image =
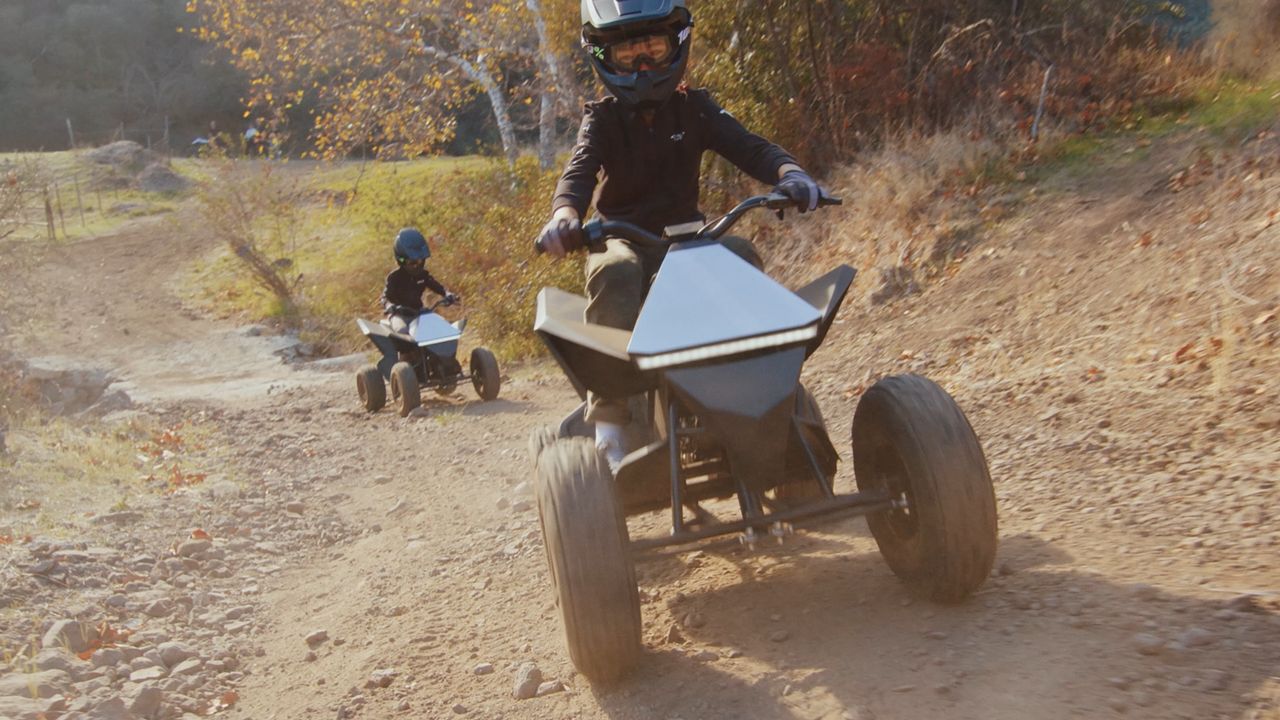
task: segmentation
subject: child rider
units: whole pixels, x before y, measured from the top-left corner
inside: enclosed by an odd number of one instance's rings
[[[423,292],[428,289],[443,297],[449,306],[459,300],[457,295],[450,292],[426,270],[425,262],[430,256],[430,249],[426,239],[417,228],[406,228],[399,231],[394,242],[394,254],[398,267],[387,275],[381,299],[392,330],[401,333],[407,332],[409,322],[421,314],[424,307],[422,299]]]
[[[698,209],[702,152],[713,150],[756,179],[796,202],[800,212],[815,210],[822,191],[786,150],[749,131],[716,103],[706,89],[690,89],[682,80],[689,58],[693,20],[684,0],[581,0],[582,43],[589,60],[610,96],[587,104],[578,139],[554,194],[552,217],[540,234],[539,246],[557,259],[582,246],[581,222],[599,185],[595,211],[603,219],[630,222],[659,235],[665,227],[703,219]],[[665,251],[641,247],[619,238],[608,238],[602,247],[591,248],[585,264],[588,322],[629,330],[634,327],[648,284],[662,262]],[[595,424],[597,445],[615,469],[627,451],[622,430],[630,418],[626,400],[588,393],[586,419]],[[748,240],[724,236],[721,243],[757,267],[762,263]]]

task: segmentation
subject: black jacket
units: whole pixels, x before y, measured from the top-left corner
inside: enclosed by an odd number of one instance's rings
[[[584,220],[596,186],[599,172],[603,171],[596,211],[605,219],[631,222],[658,234],[665,226],[697,220],[702,152],[713,150],[756,179],[771,186],[777,182],[777,171],[783,164],[796,162],[793,157],[780,147],[751,132],[719,106],[704,89],[677,92],[672,99],[656,111],[651,128],[633,111],[611,97],[586,105],[584,118],[572,155],[556,189],[552,211],[567,206],[575,208]]]
[[[396,268],[387,275],[382,298],[384,309],[387,315],[396,314],[395,306],[401,306],[408,311],[420,311],[424,306],[422,299],[423,292],[428,289],[442,296],[447,294],[445,287],[425,270],[419,275],[412,275],[403,268]]]

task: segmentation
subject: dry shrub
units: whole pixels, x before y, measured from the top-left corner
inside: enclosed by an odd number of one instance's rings
[[[857,282],[858,292],[876,302],[917,290],[918,284],[967,251],[986,201],[982,193],[989,168],[1003,157],[1004,148],[993,140],[976,137],[971,131],[954,130],[925,136],[899,135],[888,139],[879,150],[866,154],[858,164],[847,166],[831,179],[831,190],[843,199],[843,206],[806,217],[779,231],[776,225],[762,224],[755,236],[765,249],[770,272],[792,285],[809,280],[814,272],[844,262],[873,275]]]
[[[767,0],[746,4],[731,0],[704,0],[699,7],[697,80],[708,84],[747,125],[787,146],[811,168],[834,167],[858,151],[876,147],[883,139],[905,132],[927,134],[965,125],[984,134],[1012,130],[1027,139],[1039,107],[1046,69],[1054,67],[1045,95],[1041,125],[1085,133],[1192,92],[1187,80],[1204,72],[1192,51],[1158,23],[1157,5],[1145,0],[1070,0],[1052,3],[998,0],[956,3],[945,0],[925,0],[908,5],[881,0]]]
[[[203,231],[225,244],[253,280],[277,300],[282,321],[291,325],[297,321],[298,307],[294,295],[299,278],[293,270],[293,257],[301,240],[301,215],[307,193],[300,183],[272,162],[244,163],[223,159],[215,161],[210,178],[202,182],[196,195],[197,207]]]
[[[0,162],[0,241],[18,232],[22,227],[35,219],[31,214],[32,208],[39,204],[39,195],[45,186],[47,173],[39,162],[31,159],[24,158],[13,161]]]
[[[396,231],[405,226],[419,227],[430,239],[432,254],[427,267],[447,288],[463,296],[463,308],[444,311],[450,316],[461,313],[467,315],[469,340],[483,342],[508,359],[541,353],[541,347],[532,331],[536,294],[549,284],[581,293],[581,260],[555,262],[532,254],[532,243],[548,212],[547,208],[558,174],[540,171],[534,158],[522,158],[513,169],[498,161],[415,178],[412,182],[393,176],[367,179],[343,210],[343,223],[358,228],[355,235],[334,246],[324,267],[306,267],[308,283],[299,302],[310,339],[333,351],[363,349],[367,343],[357,334],[353,317],[381,317],[379,298],[386,273],[394,267],[391,247]]]
[[[1280,0],[1218,0],[1214,5],[1213,17],[1214,27],[1211,37],[1210,56],[1218,67],[1231,71],[1280,73],[1280,54],[1276,49],[1280,42]]]

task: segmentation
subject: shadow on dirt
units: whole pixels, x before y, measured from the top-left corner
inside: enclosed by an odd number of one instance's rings
[[[832,535],[799,536],[783,548],[754,553],[735,547],[641,565],[641,587],[660,587],[670,615],[659,617],[659,626],[680,623],[686,643],[652,646],[628,684],[598,698],[609,717],[757,718],[898,718],[903,717],[1066,718],[1101,710],[1101,715],[1182,718],[1233,717],[1247,707],[1247,697],[1265,688],[1280,659],[1280,622],[1245,598],[1199,598],[1173,590],[1126,584],[1077,568],[1084,562],[1029,534],[1003,538],[996,574],[970,601],[947,607],[912,598],[884,564],[860,521]],[[711,706],[702,701],[708,687],[733,700],[731,706]],[[702,617],[696,627],[682,621],[692,612]],[[727,658],[731,647],[742,657]]]
[[[513,401],[500,398],[486,402],[473,398],[469,398],[461,402],[448,398],[430,397],[424,395],[421,405],[410,416],[425,419],[431,418],[442,419],[452,415],[487,416],[518,413],[522,414],[534,407],[533,403],[526,401]]]
[[[601,691],[591,688],[602,711],[610,718],[700,719],[727,718],[785,718],[793,716],[783,702],[776,682],[769,678],[754,680],[723,672],[716,664],[698,661],[668,649],[646,652],[642,663],[634,670],[633,679],[618,687]],[[706,698],[713,695],[723,699],[721,703],[713,703]]]

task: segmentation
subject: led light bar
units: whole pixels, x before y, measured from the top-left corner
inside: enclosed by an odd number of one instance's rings
[[[712,358],[727,356],[806,341],[816,337],[819,327],[815,324],[807,327],[742,339],[649,356],[636,357],[635,361],[640,370],[648,370],[692,363]]]
[[[427,345],[432,345],[459,340],[461,336],[461,334],[439,338],[420,344]]]

